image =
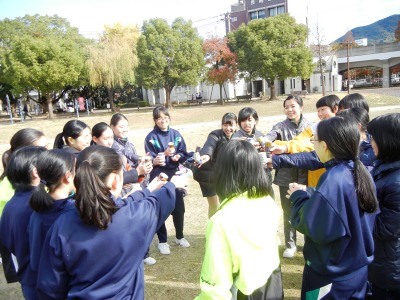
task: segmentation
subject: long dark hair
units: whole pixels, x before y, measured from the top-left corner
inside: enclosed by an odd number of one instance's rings
[[[368,132],[372,137],[378,148],[378,153],[377,158],[381,160],[386,163],[392,162],[400,160],[400,141],[399,137],[400,127],[400,113],[393,113],[384,115],[375,118],[368,124],[367,128]]]
[[[83,130],[87,128],[90,128],[87,124],[79,120],[70,120],[64,125],[63,130],[63,131],[56,136],[55,141],[53,147],[54,148],[62,149],[64,145],[69,145],[68,138],[70,137],[74,139],[77,139],[80,135]]]
[[[75,163],[75,159],[74,155],[66,151],[59,149],[53,149],[41,154],[38,159],[37,164],[37,169],[41,182],[38,187],[33,193],[30,200],[30,205],[32,209],[38,212],[42,212],[48,210],[53,207],[54,199],[49,194],[55,191],[60,185],[63,178],[67,172],[74,174]],[[45,191],[47,187],[48,191]]]
[[[328,149],[336,160],[343,161],[350,160],[354,161],[354,178],[359,207],[364,211],[370,213],[376,211],[378,205],[376,195],[375,186],[369,173],[358,157],[359,149],[360,135],[357,124],[354,120],[340,117],[333,117],[319,122],[317,129],[317,136],[319,141],[324,141],[326,144]]]
[[[350,118],[354,120],[356,122],[361,125],[361,131],[365,132],[367,131],[367,127],[370,120],[369,119],[368,111],[363,108],[359,107],[351,107],[353,108],[346,109],[339,112],[338,112],[336,116],[338,116],[346,118]]]
[[[2,175],[0,177],[0,181],[4,179],[5,176],[6,178],[6,169],[10,156],[13,152],[19,148],[26,146],[30,146],[34,144],[37,140],[44,136],[44,133],[38,130],[31,128],[25,128],[16,132],[12,137],[10,141],[10,149],[3,153],[2,157],[3,171]]]
[[[37,161],[40,154],[46,151],[45,147],[31,146],[26,146],[16,150],[11,154],[9,162],[7,166],[7,175],[8,179],[15,190],[26,190],[32,186],[32,178],[31,176],[33,169],[37,167]]]
[[[272,194],[271,182],[266,175],[256,149],[249,142],[241,140],[232,140],[222,145],[221,150],[222,155],[218,155],[216,162],[213,168],[216,188],[216,192],[221,200],[247,192],[247,196],[250,198],[256,198]]]
[[[112,216],[118,209],[111,197],[110,190],[106,183],[107,177],[112,173],[119,172],[122,168],[122,163],[120,157],[114,149],[102,146],[93,145],[79,152],[76,163],[76,175],[74,179],[74,183],[76,188],[76,200],[75,202],[81,218],[86,225],[93,225],[102,230],[107,229],[108,225],[112,221]]]

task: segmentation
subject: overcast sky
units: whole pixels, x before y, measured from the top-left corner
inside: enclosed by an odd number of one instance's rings
[[[152,18],[159,17],[171,21],[177,17],[182,17],[193,21],[200,34],[204,37],[211,35],[223,35],[225,31],[224,23],[221,19],[224,13],[230,11],[230,5],[238,2],[233,0],[133,0],[4,0],[0,0],[0,19],[22,17],[27,14],[52,15],[56,14],[68,20],[72,26],[78,27],[81,34],[93,38],[98,37],[105,25],[111,25],[118,22],[124,25],[136,24],[140,27],[143,21]],[[395,14],[400,14],[400,7],[399,0],[338,0],[334,1],[320,0],[289,0],[289,12],[300,22],[305,23],[308,15],[308,23],[311,31],[315,30],[315,24],[318,23],[321,31],[325,37],[326,44],[345,34],[349,29],[360,26],[367,25],[385,17]]]

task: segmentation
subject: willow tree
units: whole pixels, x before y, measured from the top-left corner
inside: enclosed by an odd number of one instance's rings
[[[169,26],[166,20],[160,19],[153,19],[144,22],[142,29],[142,34],[139,39],[138,48],[139,63],[137,73],[139,83],[148,89],[164,88],[166,93],[166,107],[171,107],[170,99],[170,95],[173,88],[178,85],[192,85],[197,83],[200,77],[201,70],[204,65],[204,58],[202,50],[202,41],[197,32],[193,27],[191,22],[178,18]]]
[[[28,15],[12,20],[6,19],[0,22],[0,82],[10,86],[13,93],[18,94],[27,93],[32,90],[37,90],[46,100],[46,106],[50,119],[54,118],[53,111],[53,106],[56,94],[61,94],[63,89],[68,86],[78,86],[83,82],[85,74],[85,47],[87,40],[80,35],[77,28],[71,27],[68,21],[55,15],[53,16]]]
[[[238,65],[239,71],[250,73],[252,76],[264,78],[268,82],[270,89],[270,100],[276,99],[274,80],[283,80],[289,77],[296,77],[309,78],[313,70],[312,54],[306,43],[308,32],[307,26],[296,23],[295,19],[287,14],[282,14],[277,16],[250,21],[247,25],[242,25],[236,30],[228,35],[230,48],[238,55]]]
[[[139,30],[137,26],[123,26],[119,24],[111,26],[105,26],[105,30],[98,43],[92,45],[89,49],[89,58],[86,63],[88,68],[89,77],[89,81],[92,86],[104,86],[107,90],[109,100],[112,112],[115,112],[114,97],[116,88],[121,88],[126,84],[133,84],[135,80],[135,69],[137,65],[137,55],[136,48],[139,35]]]

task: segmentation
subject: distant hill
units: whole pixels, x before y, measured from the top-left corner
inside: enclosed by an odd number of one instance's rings
[[[369,25],[358,27],[351,29],[353,36],[355,40],[364,38],[368,38],[368,45],[386,43],[394,42],[395,40],[394,33],[400,20],[400,14],[396,14],[385,18],[375,22]],[[345,38],[346,32],[343,36],[332,42],[333,43],[343,42]]]

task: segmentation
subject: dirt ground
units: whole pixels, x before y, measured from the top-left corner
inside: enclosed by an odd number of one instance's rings
[[[150,253],[158,262],[152,266],[146,266],[145,273],[145,281],[146,299],[192,299],[199,293],[199,278],[205,242],[204,235],[207,218],[207,201],[202,196],[198,185],[195,181],[191,180],[189,195],[185,199],[186,206],[185,225],[185,236],[191,244],[190,248],[183,249],[174,244],[174,231],[171,218],[167,221],[167,225],[171,255],[160,255],[156,247],[157,239],[153,240]],[[233,112],[237,114],[240,109],[246,106],[253,106],[261,117],[257,128],[263,132],[268,132],[275,123],[284,119],[283,112],[283,96],[278,100],[269,102],[257,100],[249,102],[240,102],[232,101],[223,106],[206,103],[202,106],[186,106],[176,107],[170,111],[171,117],[171,126],[181,132],[187,144],[189,150],[194,150],[196,146],[203,146],[209,132],[219,127],[220,119],[225,112]],[[52,144],[56,134],[62,131],[62,127],[68,119],[76,117],[72,115],[59,115],[56,120],[51,121],[34,115],[34,119],[9,125],[9,121],[3,114],[0,118],[0,154],[7,150],[9,141],[13,133],[22,128],[29,127],[40,129],[46,134]],[[298,299],[300,295],[301,277],[303,266],[302,250],[303,238],[299,233],[299,241],[300,249],[294,259],[282,259],[282,264],[285,299]],[[144,149],[143,143],[144,138],[154,125],[151,114],[151,109],[128,109],[122,111],[129,119],[131,131],[130,138],[136,146],[138,153],[143,155]],[[400,112],[400,100],[399,89],[394,95],[368,91],[364,93],[372,108],[370,112],[371,118],[381,114],[392,112]],[[22,299],[19,284],[6,284],[2,273],[0,270],[0,299]],[[304,98],[304,114],[309,120],[316,121],[315,103],[322,95],[309,95]],[[82,115],[80,119],[91,126],[102,121],[109,123],[111,113],[104,111],[97,111],[90,116]],[[338,96],[341,98],[346,94],[342,93]],[[283,240],[282,231],[279,237]],[[279,195],[276,189],[274,194]]]

